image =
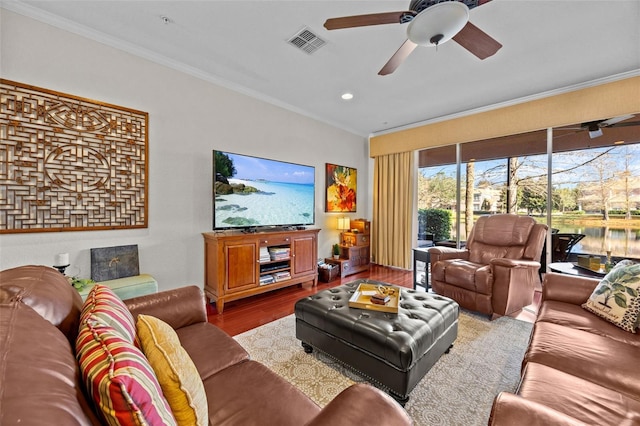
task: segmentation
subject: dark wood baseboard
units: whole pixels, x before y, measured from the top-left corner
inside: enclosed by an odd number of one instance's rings
[[[372,265],[369,270],[332,281],[328,283],[319,282],[317,287],[312,287],[311,283],[302,284],[281,289],[240,300],[226,303],[222,315],[216,312],[215,304],[208,304],[208,321],[233,336],[252,329],[288,315],[293,314],[295,302],[304,297],[314,294],[319,291],[338,286],[359,279],[369,279],[382,281],[403,287],[412,288],[413,273],[410,271],[376,265]],[[523,320],[531,322],[535,321],[541,293],[536,292],[534,299],[534,304],[510,316]]]

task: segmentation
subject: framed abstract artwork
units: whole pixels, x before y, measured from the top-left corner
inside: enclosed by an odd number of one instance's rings
[[[326,189],[325,212],[356,212],[357,202],[357,169],[333,164],[326,163]]]

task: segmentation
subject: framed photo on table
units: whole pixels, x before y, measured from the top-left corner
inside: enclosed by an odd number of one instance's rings
[[[356,212],[357,204],[357,169],[328,163],[326,163],[326,189],[325,212]]]

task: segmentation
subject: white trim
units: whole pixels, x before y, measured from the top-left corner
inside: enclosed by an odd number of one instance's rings
[[[199,69],[174,60],[136,45],[108,35],[78,23],[47,12],[17,0],[0,0],[0,10],[4,8],[10,11],[42,22],[120,50],[200,79],[259,100],[335,127],[356,135],[367,137],[367,134],[310,113],[297,107],[248,88],[229,81]]]

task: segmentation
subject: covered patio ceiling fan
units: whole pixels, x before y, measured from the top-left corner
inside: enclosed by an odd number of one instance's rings
[[[418,45],[427,46],[437,46],[451,39],[482,60],[493,55],[503,46],[469,21],[469,10],[488,2],[492,0],[412,0],[407,11],[389,12],[333,18],[327,20],[324,25],[327,30],[331,30],[385,24],[409,24],[407,28],[407,39],[377,74],[386,75],[394,72]]]
[[[640,121],[626,121],[635,117],[635,115],[629,114],[607,119],[598,120],[582,123],[578,127],[574,126],[570,127],[562,127],[558,129],[561,130],[588,131],[591,139],[602,136],[603,132],[602,128],[617,127],[640,126]]]

